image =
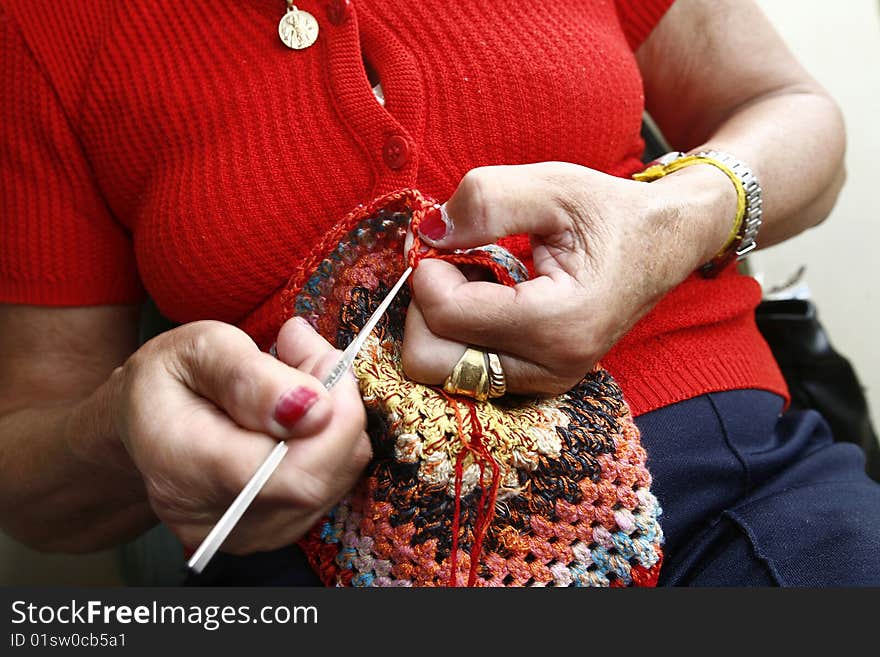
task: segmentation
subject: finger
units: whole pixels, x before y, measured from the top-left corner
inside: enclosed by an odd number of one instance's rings
[[[314,440],[316,448],[307,451],[324,454],[319,464],[307,463],[298,449],[291,449],[255,499],[248,511],[224,543],[223,550],[227,552],[247,552],[278,547],[298,539],[352,488],[371,455],[370,444],[365,432],[347,433],[345,458],[338,458],[340,454],[326,448],[326,444],[342,435],[337,428],[331,439],[330,433],[301,441],[292,441],[287,444],[296,448]],[[200,532],[192,541],[197,545],[210,530],[235,497],[244,487],[259,467],[272,448],[268,447],[261,451],[252,450],[256,442],[249,442],[249,449],[224,452],[227,457],[216,471],[216,480],[221,484],[221,493],[209,513],[205,513]]]
[[[564,163],[544,164],[538,165],[495,166],[473,169],[463,177],[454,193],[442,207],[429,211],[419,226],[420,236],[429,244],[444,249],[467,248],[492,243],[505,236],[525,233],[542,236],[557,235],[569,231],[573,225],[569,216],[562,210],[562,206],[548,198],[548,190],[554,189],[554,185],[548,185],[548,178],[573,178],[576,174],[572,166]]]
[[[304,318],[294,317],[285,322],[279,332],[276,343],[276,350],[279,359],[290,366],[319,378],[324,372],[316,373],[316,366],[329,352],[338,355],[342,353],[327,342]]]
[[[371,455],[370,442],[365,432],[360,432],[354,445],[354,450],[345,461],[349,465],[339,473],[329,469],[325,478],[306,471],[285,469],[288,463],[296,465],[296,459],[285,459],[249,511],[223,545],[223,551],[235,554],[247,554],[257,551],[266,551],[289,545],[303,537],[352,488]],[[322,496],[316,499],[310,497],[316,493]],[[209,525],[203,529],[205,534],[211,529]]]
[[[430,331],[417,304],[413,301],[408,308],[402,353],[402,362],[405,372],[410,379],[429,385],[442,385],[469,345],[439,337]],[[499,351],[486,344],[483,350],[494,352],[499,356],[506,383],[507,392],[517,394],[559,394],[569,389],[581,376],[561,377],[541,364]]]
[[[334,348],[304,320],[300,318],[292,318],[283,325],[276,344],[278,358],[290,365],[322,381],[336,366],[343,352]],[[359,395],[355,376],[350,369],[336,385],[331,393],[339,388],[345,390],[341,395],[350,394]]]
[[[402,353],[402,364],[404,371],[409,378],[428,385],[441,385],[451,372],[452,368],[464,352],[467,345],[435,335],[427,325],[417,303],[413,301],[407,308]]]
[[[365,413],[354,376],[342,377],[331,393],[332,412],[330,422],[318,433],[303,439],[288,442],[288,453],[257,498],[253,515],[255,525],[249,532],[247,524],[229,540],[224,550],[248,552],[257,549],[268,549],[280,546],[279,539],[296,540],[352,488],[372,454],[370,443],[365,431],[366,425]],[[338,352],[330,349],[316,364],[316,372],[328,372],[335,364]],[[231,479],[246,480],[261,462],[265,455],[259,459],[235,469]]]
[[[243,332],[231,326],[217,322],[201,322],[191,332],[188,348],[184,350],[184,370],[189,373],[188,384],[192,390],[214,402],[244,428],[268,434],[280,439],[314,434],[327,424],[332,411],[329,396],[319,380],[259,350],[254,342]]]
[[[234,532],[224,545],[224,551],[243,554],[274,549],[288,545],[300,539],[350,491],[371,456],[370,444],[366,432],[360,432],[354,445],[354,450],[345,461],[346,467],[336,473],[328,469],[326,478],[299,471],[287,471],[282,467],[271,479],[263,495],[257,498],[253,512],[243,518],[240,532]],[[309,500],[308,496],[317,492],[323,495],[317,500]],[[290,459],[291,465],[296,463],[295,459]],[[282,466],[289,462],[286,458]],[[304,481],[312,484],[304,486]]]
[[[151,488],[151,498],[158,503],[162,519],[176,525],[178,519],[184,519],[181,538],[190,547],[196,547],[251,478],[275,446],[275,441],[261,433],[242,429],[223,413],[214,412],[207,406],[186,412],[178,395],[169,408],[177,408],[181,416],[186,413],[186,422],[176,424],[161,437],[165,444],[177,446],[160,461],[176,471],[174,478],[159,477]],[[304,532],[351,488],[370,457],[370,444],[364,432],[363,406],[350,395],[344,397],[349,403],[336,403],[332,420],[323,430],[312,436],[288,442],[289,450],[279,466],[260,491],[251,508],[224,544],[223,551],[247,551],[261,547],[278,547],[281,527],[271,527],[273,519],[285,518],[292,526],[286,530]],[[191,468],[182,468],[180,464],[192,464]]]
[[[371,456],[371,446],[366,434],[366,414],[360,397],[356,392],[343,395],[346,382],[340,382],[338,389],[334,389],[334,413],[326,429],[315,436],[307,439],[288,442],[289,450],[269,488],[267,495],[275,495],[278,500],[291,500],[308,508],[323,508],[329,503],[334,503],[350,490]]]
[[[187,547],[195,548],[276,444],[275,440],[264,433],[241,428],[232,418],[182,382],[169,384],[166,377],[157,372],[141,382],[152,391],[148,404],[135,404],[133,420],[139,428],[138,438],[131,446],[132,456],[142,473],[151,504],[161,519],[173,527]]]
[[[186,546],[195,550],[274,448],[278,442],[262,433],[243,429],[224,414],[203,407],[188,414],[185,426],[167,428],[161,438],[174,447],[161,461],[154,460],[157,472],[174,472],[174,476],[153,477],[144,475],[148,482],[151,500],[161,519],[172,527]],[[225,552],[230,545],[245,544],[266,511],[267,491],[277,488],[275,481],[278,475],[277,470],[261,491],[251,507],[222,546]],[[287,510],[295,508],[288,499]],[[277,493],[271,493],[270,499],[277,499]]]
[[[493,273],[488,269],[480,265],[476,265],[457,263],[456,265],[464,275],[466,279],[472,281],[477,280],[492,281],[496,280]],[[407,258],[414,241],[413,233],[408,226],[406,234],[403,253],[405,258]],[[428,247],[422,243],[421,248],[422,252],[428,251]]]
[[[281,466],[282,474],[278,481],[286,481],[295,486],[299,494],[317,503],[328,496],[338,496],[346,492],[349,485],[365,465],[371,453],[369,442],[363,433],[366,426],[366,416],[355,376],[350,370],[330,392],[332,415],[329,423],[320,433],[306,441],[289,442],[290,453]],[[319,378],[325,377],[336,365],[342,352],[333,348],[305,322],[290,320],[283,326],[278,338],[277,346],[278,356]]]
[[[532,351],[553,342],[553,331],[572,328],[566,325],[565,312],[577,297],[568,280],[562,276],[557,279],[541,276],[513,287],[480,281],[468,281],[456,267],[443,261],[427,259],[422,261],[412,277],[413,294],[427,325],[433,334],[453,341],[491,347],[526,360],[540,362],[539,358],[529,358]]]

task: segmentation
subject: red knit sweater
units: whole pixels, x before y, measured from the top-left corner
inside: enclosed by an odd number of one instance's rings
[[[211,317],[243,326],[265,347],[279,326],[278,294],[299,260],[330,224],[377,195],[407,185],[444,200],[468,170],[482,165],[564,160],[625,177],[640,168],[643,91],[633,52],[661,18],[672,0],[459,1],[429,0],[298,0],[296,5],[316,16],[321,28],[316,44],[303,51],[288,50],[277,38],[277,23],[285,10],[284,0],[236,0],[213,2],[76,0],[62,7],[50,0],[0,0],[0,302],[54,305],[137,303],[147,291],[166,315],[180,322]],[[786,393],[783,380],[753,321],[759,286],[731,270],[712,281],[692,277],[671,293],[614,348],[603,362],[620,383],[636,414],[709,391],[751,387]],[[387,103],[383,109],[373,97],[361,57],[379,72]]]

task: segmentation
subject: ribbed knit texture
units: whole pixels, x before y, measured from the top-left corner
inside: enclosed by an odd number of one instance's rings
[[[82,0],[63,6],[44,0],[0,0],[0,302],[76,305],[138,302],[145,289],[166,315],[178,321],[212,318],[240,324],[265,347],[278,329],[279,292],[310,245],[355,206],[394,189],[411,186],[439,199],[448,198],[465,172],[477,166],[558,160],[573,162],[621,176],[639,169],[642,85],[632,52],[662,17],[672,0],[449,2],[437,0],[354,0],[348,18],[338,26],[328,21],[325,1],[299,0],[296,5],[316,16],[321,28],[316,45],[297,53],[282,46],[276,27],[285,10],[284,0],[235,0],[219,3],[144,0],[134,3]],[[707,391],[755,386],[784,393],[784,383],[751,317],[759,296],[756,284],[731,272],[709,282],[693,277],[662,302],[606,359],[636,414]],[[405,139],[410,155],[393,170],[382,155],[388,138],[396,135]],[[362,53],[380,74],[387,107],[377,104],[363,69]],[[521,254],[526,241],[513,239],[506,244]]]

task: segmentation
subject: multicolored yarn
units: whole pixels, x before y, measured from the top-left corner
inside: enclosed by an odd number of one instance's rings
[[[360,482],[300,544],[326,585],[361,586],[655,586],[661,562],[660,507],[651,492],[645,452],[620,390],[608,373],[598,366],[568,393],[551,399],[507,397],[485,402],[450,396],[439,389],[409,381],[402,371],[400,350],[409,292],[404,289],[368,340],[354,366],[368,414],[373,458]],[[351,341],[404,268],[403,241],[409,221],[417,224],[434,203],[410,189],[387,196],[355,211],[325,240],[324,249],[291,279],[284,296],[285,314],[305,317],[322,334],[341,348]],[[484,265],[502,282],[513,284],[526,273],[512,256],[498,246],[461,253],[421,252],[422,257],[442,257],[455,263]]]

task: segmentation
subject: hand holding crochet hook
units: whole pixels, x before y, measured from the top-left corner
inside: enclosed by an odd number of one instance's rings
[[[284,324],[277,338],[277,359],[259,350],[247,334],[230,325],[217,322],[194,322],[165,333],[147,343],[117,374],[120,404],[126,411],[118,420],[122,441],[144,481],[151,509],[191,549],[197,547],[276,445],[285,445],[289,453],[225,542],[223,551],[238,554],[269,550],[292,544],[349,490],[370,457],[370,445],[365,433],[365,413],[354,378],[347,370],[330,392],[321,382],[339,360],[341,352],[333,348],[306,323],[292,319]]]
[[[196,573],[201,573],[228,537],[255,499],[262,491],[289,451],[287,441],[281,440],[270,452],[196,550],[188,562],[188,567]],[[322,383],[326,391],[331,391],[343,380],[351,382],[351,371],[354,361],[367,339],[413,271],[411,267],[406,269],[351,342],[339,355],[333,365],[323,376]],[[293,401],[293,414],[298,419],[307,409],[298,400],[295,388],[293,397],[282,397],[278,404],[283,405],[288,401]],[[283,359],[277,343],[273,348],[277,357]],[[296,319],[296,323],[311,328],[306,322]],[[345,461],[349,455],[341,454],[339,458]],[[276,406],[275,416],[277,420],[280,407]],[[354,460],[349,463],[358,463],[358,458]]]

